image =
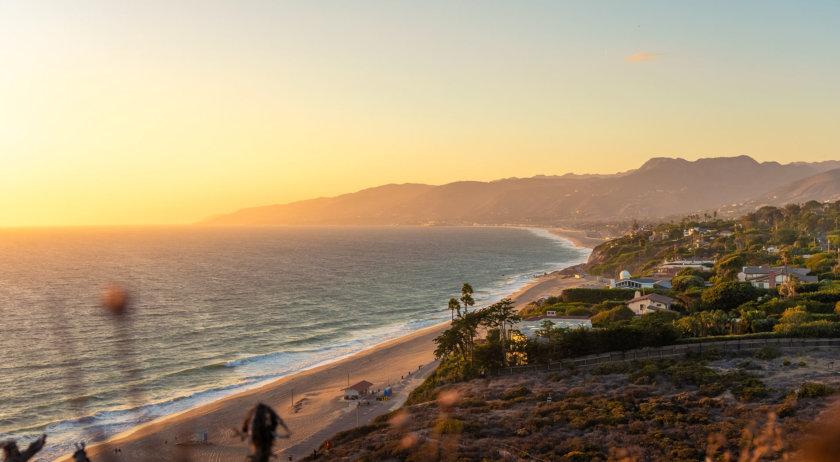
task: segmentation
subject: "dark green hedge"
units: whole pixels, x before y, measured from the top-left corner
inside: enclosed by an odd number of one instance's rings
[[[571,288],[563,290],[560,297],[563,302],[576,302],[594,304],[598,304],[607,301],[625,301],[634,298],[635,291],[628,289],[613,289],[603,288],[599,289],[589,288]]]

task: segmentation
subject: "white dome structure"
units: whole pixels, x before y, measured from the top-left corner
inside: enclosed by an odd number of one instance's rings
[[[620,280],[623,280],[630,279],[631,276],[629,272],[630,271],[624,270],[622,271],[621,271],[619,276]]]

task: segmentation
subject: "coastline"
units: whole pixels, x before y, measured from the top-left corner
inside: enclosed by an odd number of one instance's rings
[[[543,228],[551,234],[565,239],[571,242],[577,247],[592,249],[607,241],[609,239],[603,238],[599,238],[588,236],[586,231],[568,229],[556,227],[548,227]]]
[[[249,410],[258,402],[266,403],[278,412],[292,431],[291,439],[278,441],[275,452],[284,461],[291,455],[294,460],[309,454],[325,440],[337,432],[368,423],[377,416],[400,407],[410,393],[435,368],[433,339],[448,327],[448,321],[385,342],[342,359],[281,378],[266,385],[143,424],[88,447],[89,457],[134,460],[223,460],[242,458],[248,453],[248,441],[242,441],[234,429],[240,427]],[[559,294],[562,289],[585,284],[585,280],[564,278],[557,271],[535,279],[510,296],[519,308],[543,296]],[[381,389],[390,384],[395,392],[394,398],[387,402],[372,401],[371,405],[360,408],[349,408],[355,401],[342,400],[342,388],[361,380],[373,382],[373,389]],[[568,240],[580,247],[580,242],[564,232],[545,229],[552,234]],[[208,444],[195,444],[196,439],[202,439],[206,432]],[[70,460],[70,455],[65,455],[55,460]],[[120,452],[115,455],[113,451],[118,448]]]

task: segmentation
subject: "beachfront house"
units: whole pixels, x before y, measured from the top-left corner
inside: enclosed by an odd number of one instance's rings
[[[542,330],[541,324],[546,320],[550,320],[554,324],[554,328],[591,328],[592,324],[588,317],[584,316],[558,316],[555,311],[548,311],[546,315],[532,316],[521,320],[515,327],[524,336],[530,338],[536,337],[537,331]]]
[[[610,282],[610,288],[635,289],[653,289],[657,282],[657,280],[653,278],[629,278],[625,279],[620,279],[618,282],[613,279]]]
[[[351,386],[344,389],[344,399],[361,399],[359,398],[366,395],[369,393],[369,389],[373,384],[367,381],[363,380]]]
[[[671,311],[674,304],[674,299],[658,294],[650,294],[642,296],[637,290],[635,298],[626,302],[628,308],[633,311],[636,316],[640,316],[657,311]]]

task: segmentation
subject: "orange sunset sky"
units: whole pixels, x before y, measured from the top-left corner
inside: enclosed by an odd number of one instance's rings
[[[82,1],[0,1],[0,226],[23,226],[191,223],[210,215],[240,208],[339,194],[387,183],[431,183],[568,173],[610,173],[635,168],[652,156],[695,158],[747,154],[761,161],[816,161],[840,158],[840,2],[694,2],[436,1],[276,2],[272,1],[132,2]]]

